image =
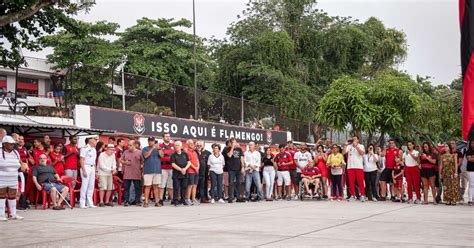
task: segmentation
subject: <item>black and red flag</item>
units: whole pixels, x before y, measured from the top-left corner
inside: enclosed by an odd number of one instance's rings
[[[473,126],[474,120],[474,56],[472,56],[474,49],[474,8],[472,0],[459,0],[461,36],[461,63],[462,69],[463,91],[462,121],[462,130],[463,138],[467,140],[474,140],[474,130]]]

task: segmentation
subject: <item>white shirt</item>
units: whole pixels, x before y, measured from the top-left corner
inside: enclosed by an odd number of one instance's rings
[[[403,156],[405,163],[406,167],[414,167],[418,166],[418,163],[415,159],[414,161],[413,157],[407,152],[404,153]],[[413,153],[414,156],[418,157],[419,153],[417,150],[414,150]]]
[[[90,166],[95,165],[97,154],[96,149],[91,147],[89,144],[88,145],[81,149],[80,152],[80,157],[83,158],[84,158],[84,164]]]
[[[9,152],[0,149],[0,188],[11,188],[18,189],[18,170],[20,166],[20,156],[17,151],[13,150]]]
[[[115,170],[116,168],[116,162],[115,155],[113,152],[110,156],[105,153],[107,152],[103,152],[99,155],[98,164],[98,175],[103,176],[111,176],[112,174],[112,170]]]
[[[252,152],[249,150],[247,150],[244,154],[245,166],[245,170],[246,170],[250,169],[250,165],[252,165],[256,166],[255,170],[253,171],[259,171],[259,169],[261,165],[261,153],[255,150]]]
[[[312,155],[310,152],[306,151],[303,153],[301,151],[297,151],[294,156],[294,160],[298,162],[297,173],[301,173],[303,168],[306,167],[310,160],[312,160]]]
[[[346,151],[348,155],[347,169],[363,169],[363,155],[360,155],[356,148],[351,144],[346,147]],[[362,144],[358,144],[358,148],[363,152],[365,152],[365,149],[363,145]]]
[[[377,170],[377,166],[376,161],[378,161],[379,156],[376,154],[372,155],[366,154],[364,156],[364,172],[372,172]]]
[[[209,171],[212,171],[217,174],[221,174],[223,173],[223,169],[225,164],[225,160],[223,155],[221,154],[217,157],[213,154],[211,154],[208,159],[208,165],[210,166]]]

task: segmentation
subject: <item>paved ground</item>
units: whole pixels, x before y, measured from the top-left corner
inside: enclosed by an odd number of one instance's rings
[[[79,209],[59,211],[45,210],[32,210],[21,213],[26,220],[0,223],[0,247],[29,246],[49,247],[68,246],[75,247],[112,246],[117,247],[140,246],[202,247],[245,246],[260,247],[307,246],[369,247],[382,246],[429,247],[438,246],[474,246],[474,207],[460,206],[429,205],[425,206],[386,202],[382,203],[314,202],[283,201],[277,202],[241,203],[212,205],[208,204],[195,207],[178,207],[166,206],[161,208],[121,207],[89,209],[85,210]]]

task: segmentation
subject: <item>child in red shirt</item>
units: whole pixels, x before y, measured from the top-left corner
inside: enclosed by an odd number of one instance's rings
[[[394,192],[394,193],[396,197],[394,201],[395,202],[399,202],[397,201],[403,202],[403,179],[404,169],[403,160],[397,156],[395,159],[396,162],[393,168],[392,173]]]

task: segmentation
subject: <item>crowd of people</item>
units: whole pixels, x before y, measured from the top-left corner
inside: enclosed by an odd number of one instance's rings
[[[36,195],[43,191],[50,195],[53,210],[64,210],[64,204],[74,203],[69,193],[80,189],[79,208],[113,207],[119,203],[118,194],[123,191],[123,207],[133,205],[147,207],[153,202],[155,207],[160,207],[169,201],[173,206],[259,201],[314,199],[332,201],[341,201],[345,198],[350,202],[381,201],[406,202],[410,204],[429,204],[430,193],[434,204],[455,205],[464,201],[463,196],[468,188],[468,205],[474,204],[474,141],[469,143],[464,150],[456,150],[456,141],[450,141],[439,149],[428,142],[419,145],[412,142],[398,146],[395,140],[390,139],[386,148],[370,144],[366,147],[361,144],[358,136],[354,136],[341,146],[335,144],[328,146],[320,144],[312,148],[302,142],[298,148],[291,141],[286,144],[260,146],[252,142],[242,146],[233,138],[226,141],[225,146],[216,143],[212,145],[212,151],[206,151],[204,142],[190,139],[185,141],[185,146],[180,140],[172,141],[169,133],[164,133],[160,144],[155,137],[149,137],[147,146],[141,148],[140,141],[132,139],[126,140],[110,137],[107,143],[100,141],[98,136],[88,137],[83,146],[79,145],[77,137],[71,136],[67,145],[53,144],[49,136],[35,138],[33,142],[25,144],[24,136],[13,133],[8,136],[4,129],[0,129],[0,220],[21,219],[16,210],[29,208],[37,199]],[[98,199],[95,203],[93,195],[98,187]],[[65,177],[74,179],[66,182]]]

